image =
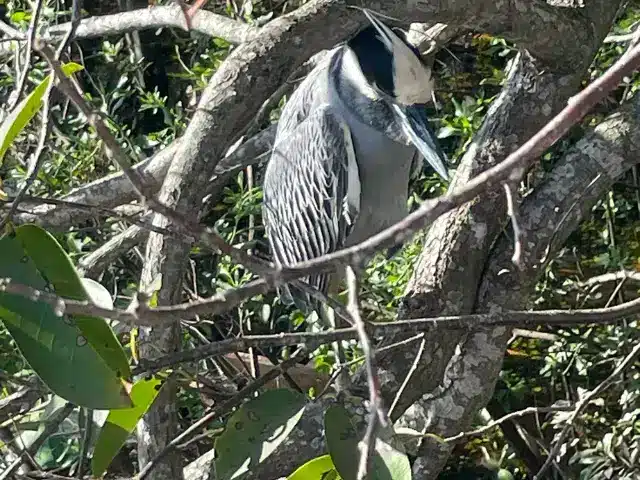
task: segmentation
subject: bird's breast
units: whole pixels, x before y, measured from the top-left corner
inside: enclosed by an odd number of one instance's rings
[[[401,144],[392,140],[385,135],[365,125],[355,123],[350,126],[357,161],[361,192],[360,205],[360,210],[353,229],[348,238],[348,245],[358,243],[392,225],[406,216],[407,212],[408,189],[412,162],[416,151],[413,146]]]

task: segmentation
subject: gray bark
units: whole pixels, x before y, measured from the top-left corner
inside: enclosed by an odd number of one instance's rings
[[[514,62],[504,92],[493,105],[483,127],[463,161],[451,189],[505,157],[556,113],[576,89],[607,29],[619,2],[607,0],[591,0],[584,9],[560,8],[556,5],[574,6],[572,1],[508,0],[419,0],[405,4],[390,0],[382,0],[365,6],[405,21],[420,22],[442,21],[457,27],[466,27],[506,36],[531,53],[521,53]],[[329,48],[355,31],[365,20],[359,11],[346,8],[344,2],[336,0],[313,0],[296,11],[267,24],[256,37],[253,31],[246,35],[251,40],[235,49],[211,80],[182,140],[172,148],[172,164],[146,163],[156,181],[165,178],[158,199],[186,214],[201,210],[208,183],[225,151],[262,105],[295,68],[320,49]],[[415,317],[446,313],[465,313],[490,307],[505,308],[487,286],[486,304],[476,299],[491,246],[505,222],[496,212],[505,210],[501,191],[489,194],[438,220],[430,232],[402,311],[403,316]],[[434,331],[429,334],[422,359],[393,415],[398,418],[411,406],[411,416],[404,416],[402,422],[421,417],[443,419],[428,425],[439,433],[465,428],[472,414],[488,399],[500,366],[508,329],[502,328],[466,335]],[[158,289],[158,305],[172,304],[180,299],[183,272],[190,244],[150,233],[140,289],[149,294]],[[256,474],[259,478],[277,478],[323,450],[319,413],[324,405],[320,403],[301,422],[297,431]],[[138,428],[139,462],[143,466],[177,433],[174,390],[169,384]],[[411,351],[388,353],[380,358],[383,392],[388,405],[414,360]],[[177,324],[167,328],[142,329],[140,353],[146,360],[177,350],[179,343],[179,328]],[[421,453],[429,459],[430,471],[415,470],[419,477],[436,474],[448,454],[425,443]],[[167,456],[150,478],[180,478],[183,472],[179,457]],[[534,271],[517,279],[523,287],[535,277]],[[160,227],[168,224],[159,216],[153,222]],[[462,355],[451,358],[459,345],[463,347]],[[362,416],[363,408],[354,411]]]
[[[509,287],[509,293],[502,296],[488,289],[482,298],[475,298],[483,277],[491,246],[506,224],[505,216],[506,202],[502,191],[496,191],[440,218],[431,228],[409,289],[403,317],[434,315],[439,313],[458,314],[516,308],[513,303],[518,291],[525,297],[541,269],[528,267],[523,272],[500,276],[502,284]],[[485,405],[490,398],[502,364],[502,357],[512,330],[505,328],[494,328],[468,334],[448,332],[433,332],[428,338],[420,368],[422,374],[415,374],[401,405],[412,406],[401,422],[446,437],[467,429],[475,413]],[[567,63],[576,69],[572,72],[556,71],[521,53],[512,67],[509,82],[486,116],[484,124],[462,162],[461,170],[451,188],[456,188],[456,184],[493,165],[526,140],[564,106],[569,97],[576,91],[588,65],[609,29],[620,2],[589,2],[584,12],[591,22],[592,39],[588,43],[590,49],[583,52],[583,57]],[[414,465],[414,475],[418,478],[434,478],[444,465],[453,445],[444,445],[426,439],[420,449],[420,457]],[[408,358],[391,352],[384,361],[396,371],[409,368]],[[551,43],[556,39],[554,32],[539,33]],[[425,383],[432,383],[435,376],[439,384],[436,388],[425,390]],[[515,269],[509,260],[510,271]]]
[[[608,118],[573,146],[557,164],[541,185],[523,200],[520,210],[521,227],[524,231],[525,271],[521,274],[515,271],[511,259],[513,245],[509,234],[502,234],[488,254],[487,267],[481,276],[476,310],[490,311],[494,309],[521,309],[525,307],[531,287],[544,267],[542,260],[552,258],[581,220],[587,216],[595,203],[610,189],[613,181],[640,161],[640,97],[635,97],[633,101]],[[425,374],[422,379],[423,390],[429,401],[420,401],[409,407],[397,425],[405,425],[420,431],[434,431],[445,436],[456,434],[468,426],[468,412],[474,413],[485,404],[491,394],[511,330],[505,327],[492,327],[468,334],[461,344],[462,353],[449,368],[448,385],[433,394],[435,382]],[[292,433],[296,445],[280,447],[255,473],[253,478],[270,479],[287,474],[306,461],[324,453],[324,444],[318,440],[322,434],[322,425],[308,420]],[[425,444],[416,463],[421,470],[413,478],[434,478],[439,468],[425,469],[430,462],[443,461],[449,453],[447,449],[434,455],[435,445]],[[190,475],[207,470],[206,456],[184,470]],[[313,412],[323,411],[326,406],[321,403],[314,407]],[[428,339],[440,332],[431,329],[426,335]],[[414,360],[410,353],[404,360],[405,364]],[[404,358],[399,351],[396,358]],[[384,381],[388,372],[382,374]],[[310,418],[318,413],[309,413]],[[411,453],[417,453],[417,446]]]
[[[534,133],[565,105],[566,101],[576,90],[598,46],[607,32],[619,3],[601,1],[589,3],[583,13],[590,25],[590,37],[582,43],[582,50],[560,68],[549,68],[556,61],[547,55],[547,64],[523,52],[514,60],[505,89],[488,113],[485,123],[464,158],[451,188],[453,188],[502,159]],[[509,329],[498,328],[467,335],[433,331],[427,336],[424,354],[394,414],[398,416],[408,407],[413,405],[401,421],[417,428],[419,420],[426,429],[445,436],[455,433],[467,427],[473,414],[486,403],[490,396],[501,365],[505,345],[510,333]],[[493,192],[442,218],[432,226],[407,296],[401,316],[414,318],[445,313],[470,313],[500,306],[500,302],[484,303],[475,301],[492,243],[506,224],[505,217],[495,213],[505,210],[505,202],[501,192]],[[305,433],[306,442],[297,437],[295,455],[284,447],[256,474],[256,478],[274,478],[290,471],[293,467],[322,452],[322,447],[311,443],[321,433],[317,428]],[[383,390],[388,404],[414,361],[415,354],[404,348],[381,356]],[[417,461],[414,473],[417,478],[433,478],[440,470],[450,451],[425,442],[421,449],[422,461]],[[537,33],[550,51],[561,52],[566,38],[557,25],[547,24]],[[522,295],[526,295],[525,283],[534,281],[539,269],[531,269],[520,278]],[[459,346],[463,353],[452,360],[453,354]],[[512,278],[509,286],[518,288]]]
[[[520,309],[524,307],[532,284],[543,266],[541,259],[552,257],[593,206],[610,188],[615,179],[640,161],[640,96],[636,98],[588,133],[567,152],[540,186],[523,201],[521,208],[521,225],[525,232],[526,258],[525,284],[510,276],[515,274],[511,260],[512,242],[508,235],[501,236],[489,255],[488,267],[481,280],[479,302],[489,310],[495,307],[502,309]],[[464,370],[460,368],[458,377],[449,379],[464,387],[448,389],[440,397],[440,404],[436,401],[431,402],[438,408],[437,414],[442,416],[441,430],[458,434],[459,428],[455,415],[457,405],[464,402],[469,391],[483,392],[479,386],[484,379],[486,363],[501,363],[508,331],[504,326],[475,332],[469,336],[464,344],[465,355],[460,360],[466,363]],[[254,474],[253,478],[270,479],[287,474],[306,461],[323,453],[321,414],[333,399],[316,402],[291,437],[292,441],[280,447]],[[398,425],[407,425],[420,431],[426,429],[433,412],[418,406],[409,408]],[[190,480],[204,478],[209,474],[213,453],[209,452],[185,468],[185,478]],[[451,400],[449,413],[443,413],[442,403],[446,400]],[[364,410],[360,408],[352,411],[361,421]],[[347,404],[360,405],[354,397]],[[504,275],[505,270],[512,273]]]
[[[440,312],[459,313],[496,308],[519,308],[524,304],[531,284],[542,269],[539,263],[541,250],[548,245],[551,255],[577,225],[581,216],[624,170],[636,162],[637,138],[627,136],[638,119],[638,109],[635,103],[604,123],[571,150],[546,181],[522,206],[522,226],[527,233],[524,244],[529,251],[525,257],[526,271],[521,274],[514,273],[510,258],[511,243],[504,237],[498,243],[486,273],[484,268],[491,244],[504,226],[504,219],[496,215],[496,203],[505,207],[501,193],[496,192],[486,200],[473,202],[433,225],[404,310],[416,318]],[[400,422],[446,435],[456,433],[468,426],[471,415],[485,404],[492,392],[510,331],[505,328],[493,328],[468,335],[460,345],[464,353],[449,364],[449,358],[459,344],[450,332],[429,332],[422,371],[414,375],[415,379],[403,404],[407,406],[430,393],[434,395],[426,401],[415,403]],[[456,182],[488,167],[508,154],[562,107],[568,98],[578,87],[585,67],[571,74],[539,73],[537,63],[526,54],[521,54],[513,65],[507,86],[488,114],[487,120],[458,173]],[[295,453],[284,446],[256,474],[256,478],[276,478],[323,451],[317,440],[322,429],[310,427],[296,436]],[[389,399],[413,361],[412,353],[394,352],[382,361],[388,368],[381,375]],[[434,445],[424,444],[421,451],[423,456],[416,464],[416,478],[433,478],[441,468],[450,449],[439,450]],[[590,12],[597,38],[590,43],[595,46],[605,34],[617,7],[601,1],[598,6],[592,3]],[[546,225],[545,234],[537,233],[533,241],[529,235],[542,222]],[[436,388],[448,364],[448,374],[446,388]],[[592,47],[588,58],[575,64],[587,64],[595,51]],[[574,198],[583,193],[588,185],[589,198]],[[538,205],[547,205],[553,212],[539,210]],[[507,276],[497,274],[506,268],[513,272]],[[597,169],[605,169],[609,174],[601,174]],[[475,299],[479,284],[481,295]],[[549,246],[551,236],[557,241]]]

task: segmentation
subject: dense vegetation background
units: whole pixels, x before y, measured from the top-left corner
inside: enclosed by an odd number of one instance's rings
[[[144,159],[182,136],[204,87],[233,47],[223,40],[168,27],[73,42],[67,59],[85,67],[74,75],[90,102],[125,149]],[[513,335],[497,387],[486,409],[477,413],[476,428],[512,412],[532,407],[570,406],[607,377],[639,340],[637,318],[610,324],[568,328],[540,327],[537,335],[524,330]],[[620,178],[547,265],[529,300],[533,309],[611,307],[637,297],[640,277],[640,181],[636,167]],[[463,31],[436,54],[437,105],[430,107],[432,121],[453,168],[470,143],[505,80],[505,68],[518,52],[513,44],[481,32]],[[637,362],[575,420],[569,436],[563,440],[564,461],[546,474],[553,478],[640,478],[640,373]],[[573,411],[542,412],[517,417],[460,442],[440,478],[491,478],[500,466],[517,478],[532,478],[532,469],[540,465]],[[50,101],[52,125],[36,178],[29,190],[28,204],[44,202],[117,170],[104,153],[102,140],[59,92],[54,89]],[[137,292],[144,253],[142,238],[89,267],[82,263],[101,246],[129,227],[124,210],[118,217],[102,211],[77,224],[50,230],[75,262],[111,292],[115,307],[127,308]],[[65,402],[43,391],[26,399],[27,406],[4,415],[5,400],[30,385],[34,374],[0,323],[0,465],[6,469],[18,453],[35,441]],[[261,220],[261,177],[265,162],[245,168],[228,181],[220,198],[210,199],[209,212],[202,222],[217,229],[227,242],[268,260],[269,255]],[[182,343],[186,349],[245,332],[260,333],[295,331],[305,328],[305,315],[281,304],[275,292],[258,296],[221,315],[182,323]],[[85,408],[75,408],[25,461],[21,476],[44,470],[66,478],[85,472],[95,434]],[[423,235],[418,235],[390,260],[379,254],[367,267],[361,299],[362,310],[369,319],[393,320],[422,245]],[[222,401],[246,383],[241,374],[223,383],[213,360],[179,368],[177,409],[182,430],[196,421],[210,404]],[[193,247],[184,283],[183,301],[207,297],[222,289],[242,286],[254,277],[228,257]],[[635,95],[640,82],[636,76],[627,79],[545,156],[520,187],[525,195],[589,126],[593,126]],[[9,201],[26,181],[40,133],[38,115],[6,152],[0,173]],[[259,24],[297,8],[297,1],[209,2],[204,8],[250,24]],[[13,57],[5,55],[0,66],[0,120],[6,115],[22,70]],[[422,200],[444,194],[448,186],[427,170],[414,181],[409,205],[413,210]],[[33,16],[33,4],[18,0],[0,2],[0,20],[26,31]],[[226,417],[209,424],[201,435],[180,447],[185,464],[209,450]],[[604,42],[584,81],[585,85],[607,70],[625,50],[626,42]],[[136,443],[132,436],[110,467],[110,474],[130,476],[137,472]],[[69,21],[71,5],[63,0],[48,0],[42,4],[40,27]],[[611,34],[628,35],[640,21],[640,6],[630,1],[619,15]],[[83,5],[86,17],[147,6],[129,2],[113,4],[88,2]],[[307,365],[328,374],[335,359],[330,346],[319,347],[309,356]],[[25,91],[30,91],[51,71],[41,57],[32,54]],[[286,95],[251,128],[254,132],[277,120]],[[127,353],[135,355],[135,330],[122,329],[118,335]],[[259,353],[281,362],[291,351],[275,346]],[[351,341],[347,360],[357,360],[362,353],[357,343]]]

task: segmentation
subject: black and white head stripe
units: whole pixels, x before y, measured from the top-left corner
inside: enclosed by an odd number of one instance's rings
[[[372,86],[402,105],[412,105],[422,103],[427,103],[432,99],[433,83],[430,69],[424,64],[416,48],[407,41],[404,33],[400,31],[396,32],[379,20],[368,10],[362,9],[373,26],[363,30],[347,44],[358,58],[358,62],[363,74]]]

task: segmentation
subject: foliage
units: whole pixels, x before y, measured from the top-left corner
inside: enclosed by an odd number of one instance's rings
[[[144,158],[182,135],[205,85],[233,47],[224,41],[164,30],[145,37],[144,59],[139,57],[130,39],[123,36],[78,43],[81,70],[74,74],[90,102],[128,152]],[[507,413],[531,406],[572,403],[607,377],[638,339],[638,320],[598,327],[540,329],[556,336],[553,341],[518,337],[512,342],[489,410]],[[639,288],[630,282],[585,288],[580,281],[605,272],[639,271],[640,239],[640,189],[636,170],[621,179],[572,236],[563,250],[549,263],[530,300],[533,308],[572,308],[607,305],[635,297]],[[437,55],[436,70],[440,83],[437,108],[430,111],[439,138],[455,168],[504,82],[505,67],[516,51],[505,39],[470,33]],[[568,479],[633,478],[639,474],[640,440],[640,377],[636,368],[587,408],[562,448],[570,454],[562,466]],[[141,379],[127,393],[135,405],[113,411],[98,419],[93,411],[77,407],[33,456],[40,467],[75,474],[90,455],[94,472],[113,471],[129,435],[158,392],[138,387],[150,384]],[[28,193],[37,197],[58,197],[87,182],[115,171],[105,155],[100,139],[80,115],[58,98],[51,109],[54,120],[41,169]],[[240,419],[249,420],[251,408],[270,410],[288,433],[297,422],[307,399],[286,390],[269,390],[223,418],[182,453],[191,460],[214,442],[219,450],[239,454],[219,457],[217,468],[231,474],[241,471],[242,460],[255,455],[263,444],[244,428],[240,433],[228,429]],[[257,296],[226,314],[184,325],[182,341],[186,349],[249,331],[255,334],[319,328],[301,312],[281,303],[274,293]],[[227,185],[220,198],[210,199],[210,213],[203,221],[216,228],[230,244],[249,249],[257,256],[268,258],[261,216],[260,166],[242,171]],[[0,119],[7,128],[0,128],[0,177],[10,197],[24,185],[39,130],[38,121],[13,123],[11,115],[20,114],[31,120],[38,95],[27,96],[12,114],[1,112],[18,80],[15,70],[7,63],[0,66]],[[118,216],[88,221],[72,230],[52,233],[57,242],[37,247],[30,259],[24,282],[44,288],[44,273],[57,293],[65,291],[61,283],[56,284],[44,260],[63,259],[63,279],[70,278],[79,285],[74,265],[128,226]],[[364,317],[392,321],[423,244],[420,234],[389,259],[381,253],[367,265],[362,301]],[[476,478],[513,474],[514,478],[527,478],[523,451],[514,444],[506,429],[494,429],[458,448],[442,477],[451,478],[473,471]],[[246,380],[237,372],[227,372],[230,380],[218,377],[224,366],[208,361],[178,374],[178,409],[184,427],[203,415],[206,396],[218,402],[236,393]],[[253,275],[223,255],[213,255],[194,246],[187,278],[185,299],[196,299],[248,283]],[[1,398],[9,396],[36,373],[56,393],[55,383],[37,368],[5,317],[0,336]],[[113,305],[126,308],[138,289],[141,251],[134,249],[107,264],[96,279],[113,294]],[[12,420],[15,435],[30,445],[66,402],[55,395],[45,392],[29,412]],[[636,92],[640,84],[634,75],[570,135],[544,156],[543,165],[546,170],[579,138],[582,128],[595,123]],[[542,446],[551,445],[567,421],[567,411],[540,415],[537,422],[524,417],[517,426]],[[288,477],[294,479],[331,471],[349,479],[339,455],[344,445],[334,448],[331,428],[325,428],[329,454],[312,460]],[[448,186],[427,170],[413,181],[409,208],[414,209],[424,200],[444,193]],[[117,329],[118,359],[108,366],[128,378],[129,356],[136,358],[136,330]],[[221,13],[253,23],[276,7],[265,2],[228,2]],[[622,54],[623,45],[605,43],[590,69],[590,80],[600,75]],[[49,73],[44,63],[34,55],[25,92],[41,92]],[[15,27],[27,28],[31,13],[24,1],[7,2],[9,19]],[[309,364],[326,373],[335,363],[332,350],[325,345],[310,354]],[[632,3],[620,16],[613,33],[627,33],[640,19],[640,10]],[[68,13],[52,3],[44,9],[42,21],[49,24],[68,19]],[[19,266],[8,250],[0,250],[0,268],[14,276]],[[345,342],[348,359],[356,369],[362,354],[356,342]],[[272,348],[259,352],[274,359],[286,358],[289,350]],[[199,388],[204,378],[215,385],[209,391]],[[277,121],[282,102],[268,117]],[[271,453],[287,435],[282,434],[267,453]],[[80,406],[98,406],[74,399]],[[78,300],[89,294],[86,285]],[[479,416],[478,425],[486,423],[486,417]]]

